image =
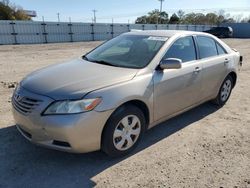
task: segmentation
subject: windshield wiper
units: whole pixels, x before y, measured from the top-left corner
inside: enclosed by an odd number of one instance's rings
[[[105,65],[113,66],[117,67],[117,65],[115,65],[106,61],[102,60],[91,60],[91,62],[92,62]]]
[[[113,64],[103,60],[93,60],[86,57],[88,56],[85,55],[81,57],[83,58],[81,59],[83,59],[90,62],[97,63],[104,65],[116,66],[114,65]]]
[[[82,59],[86,60],[90,62],[101,64],[106,65],[118,67],[118,66],[103,60],[94,60],[87,58],[88,57],[84,55],[83,57],[82,55]]]
[[[89,61],[89,60],[85,54],[83,57],[82,55],[82,59]]]

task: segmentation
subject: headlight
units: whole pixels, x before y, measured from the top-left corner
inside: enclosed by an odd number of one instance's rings
[[[88,99],[76,100],[72,100],[58,101],[53,103],[48,107],[44,113],[44,115],[61,114],[71,114],[85,112],[93,110],[101,101],[101,98],[96,98],[94,99]]]

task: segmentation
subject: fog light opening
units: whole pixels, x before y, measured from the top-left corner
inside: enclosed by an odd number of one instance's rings
[[[52,144],[57,146],[64,147],[71,147],[69,143],[67,142],[59,141],[57,140],[53,140]]]

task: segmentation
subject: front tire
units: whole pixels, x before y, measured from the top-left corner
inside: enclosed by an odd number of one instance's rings
[[[230,97],[233,86],[233,80],[231,76],[229,75],[228,75],[223,82],[221,86],[218,94],[216,98],[213,102],[217,105],[221,107],[221,106],[225,105],[229,98]]]
[[[102,150],[108,155],[113,157],[117,157],[125,155],[132,151],[137,146],[145,131],[146,124],[144,115],[142,111],[137,107],[133,105],[124,105],[116,110],[111,116],[107,122],[104,129],[102,136]]]

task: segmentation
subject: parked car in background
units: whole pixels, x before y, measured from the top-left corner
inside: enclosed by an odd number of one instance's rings
[[[214,27],[209,30],[204,31],[204,32],[209,33],[220,38],[229,38],[233,37],[233,29],[230,27]]]
[[[101,149],[111,156],[120,156],[131,152],[138,144],[146,130],[168,119],[210,100],[214,101],[217,105],[222,106],[227,102],[236,83],[238,66],[241,64],[242,58],[238,52],[232,49],[219,39],[209,34],[200,32],[182,31],[159,31],[140,31],[125,33],[103,44],[80,58],[67,63],[51,66],[32,73],[23,79],[15,91],[12,98],[13,113],[17,128],[24,137],[30,141],[39,145],[63,151],[83,153]]]

